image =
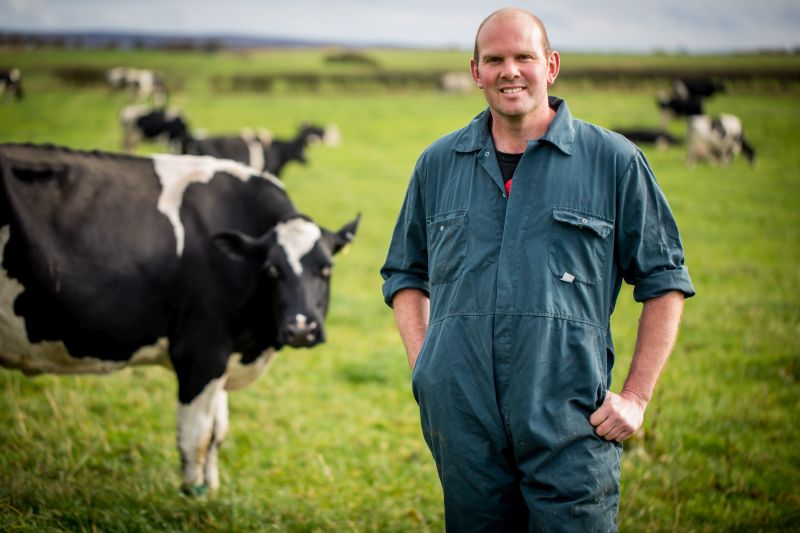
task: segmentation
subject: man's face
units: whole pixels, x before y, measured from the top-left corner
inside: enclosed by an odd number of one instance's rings
[[[554,82],[558,72],[559,60],[557,52],[553,52],[548,56],[544,48],[542,34],[537,24],[530,18],[519,14],[504,14],[487,21],[478,35],[479,61],[471,60],[472,76],[482,89],[489,106],[495,114],[515,122],[548,110],[547,89]]]

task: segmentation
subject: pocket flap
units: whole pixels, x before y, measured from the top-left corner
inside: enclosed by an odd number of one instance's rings
[[[608,237],[613,228],[613,223],[609,221],[586,212],[565,208],[553,208],[553,219],[557,221],[581,228],[589,229],[593,231],[602,238]]]

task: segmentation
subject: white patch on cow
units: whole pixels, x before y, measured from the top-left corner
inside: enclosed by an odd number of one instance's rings
[[[169,220],[172,224],[176,240],[176,254],[181,257],[184,248],[185,240],[185,231],[179,215],[184,193],[188,186],[193,183],[208,183],[217,172],[225,172],[237,177],[243,181],[248,181],[253,175],[263,177],[282,189],[284,188],[282,182],[268,173],[260,173],[249,167],[238,162],[206,156],[197,156],[162,154],[156,154],[151,156],[154,162],[156,174],[161,182],[162,189],[158,202],[158,208]]]
[[[300,313],[298,313],[295,317],[295,323],[297,327],[302,329],[306,327],[307,320],[306,316]]]
[[[227,390],[237,390],[245,387],[253,382],[266,370],[273,359],[275,352],[273,348],[269,348],[260,354],[254,361],[244,366],[241,362],[241,353],[233,353],[229,358],[226,370],[226,374],[228,377],[225,388]]]
[[[252,137],[246,139],[243,135],[242,139],[247,145],[249,156],[249,165],[260,172],[264,170],[265,164],[264,153],[264,149],[260,141]]]
[[[724,131],[724,135],[732,137],[741,136],[743,131],[741,119],[734,115],[723,113],[718,117]]]
[[[210,381],[199,395],[188,404],[179,403],[177,415],[178,445],[181,454],[183,466],[183,474],[182,487],[187,488],[199,486],[209,481],[218,483],[218,475],[214,472],[207,476],[207,458],[212,460],[209,465],[216,468],[216,447],[223,436],[228,424],[227,415],[227,394],[224,389],[227,376],[223,376]],[[210,458],[209,452],[215,456]]]
[[[120,111],[119,118],[123,124],[131,124],[139,117],[147,113],[152,109],[150,106],[143,104],[133,104],[125,107]]]
[[[157,364],[172,368],[167,352],[168,341],[162,338],[154,344],[140,349],[127,361],[110,361],[89,357],[74,357],[70,356],[63,342],[46,341],[34,343],[29,342],[24,321],[21,317],[15,314],[13,309],[14,301],[25,289],[17,280],[9,277],[6,270],[0,266],[0,366],[17,369],[28,375],[47,373],[58,374],[107,374],[131,365],[146,365]],[[0,229],[0,251],[4,251],[10,235],[9,227],[5,226]]]
[[[307,220],[300,218],[293,219],[280,223],[275,227],[276,231],[278,244],[282,247],[289,263],[292,269],[296,275],[300,276],[303,271],[301,260],[306,254],[312,250],[315,244],[321,236],[321,229],[315,224]]]

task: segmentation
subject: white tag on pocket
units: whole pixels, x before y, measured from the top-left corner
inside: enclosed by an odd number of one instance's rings
[[[575,276],[567,272],[565,272],[561,278],[560,279],[560,280],[568,283],[572,283],[575,279]]]

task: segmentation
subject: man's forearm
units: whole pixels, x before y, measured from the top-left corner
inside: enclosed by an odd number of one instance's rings
[[[429,322],[429,298],[425,293],[417,289],[404,289],[399,291],[394,295],[392,303],[396,324],[405,348],[409,365],[413,369],[422,346]]]
[[[622,442],[638,430],[642,423],[645,409],[652,396],[657,381],[676,341],[684,299],[683,293],[674,291],[645,302],[640,319],[635,350],[627,378],[619,395],[608,391],[602,405],[590,416],[589,420],[598,435],[606,439]]]
[[[667,361],[676,341],[684,300],[684,294],[674,291],[644,302],[638,329],[636,345],[628,375],[622,389],[622,393],[633,394],[645,404],[650,401],[657,381]]]

